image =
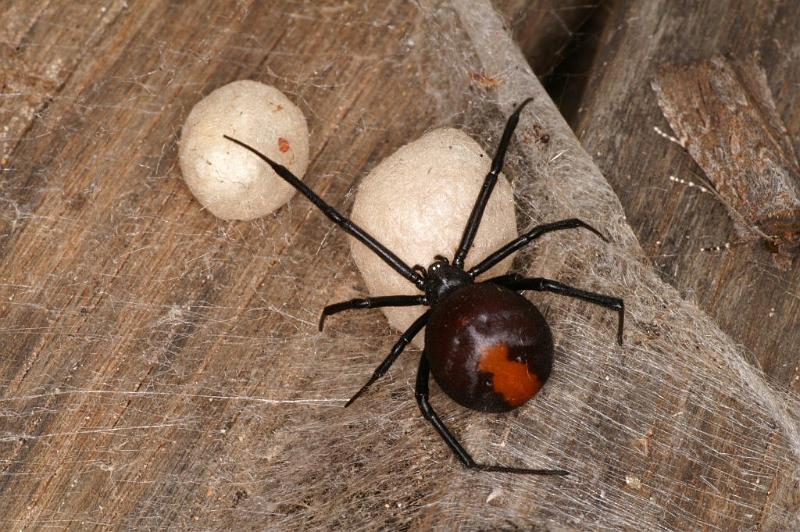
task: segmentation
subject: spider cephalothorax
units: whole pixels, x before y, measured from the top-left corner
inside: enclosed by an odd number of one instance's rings
[[[473,283],[473,279],[465,272],[461,269],[450,265],[449,260],[442,256],[437,255],[434,262],[428,267],[425,276],[425,284],[424,289],[427,302],[431,305],[435,305],[445,296],[459,287]]]
[[[422,291],[422,295],[397,295],[355,299],[327,306],[323,310],[319,324],[320,331],[327,316],[349,309],[421,305],[429,307],[402,335],[384,361],[377,367],[368,381],[344,406],[349,406],[377,380],[385,374],[410,341],[425,327],[425,348],[420,360],[416,384],[416,396],[421,412],[466,467],[486,471],[547,475],[566,475],[564,470],[517,468],[476,463],[436,414],[429,402],[429,380],[431,374],[446,393],[463,406],[480,411],[502,412],[518,407],[537,394],[550,375],[553,359],[553,340],[549,326],[537,308],[518,293],[527,290],[552,292],[584,300],[617,311],[619,316],[617,339],[622,344],[624,305],[622,299],[585,291],[545,278],[525,278],[513,273],[476,282],[477,277],[522,247],[546,233],[575,228],[584,228],[605,239],[597,230],[579,219],[569,219],[537,226],[499,249],[468,270],[464,268],[465,259],[472,245],[487,203],[503,166],[504,157],[521,112],[530,99],[520,104],[508,119],[497,151],[474,206],[452,261],[438,255],[427,269],[419,265],[412,268],[366,232],[326,203],[287,169],[243,142],[225,137],[254,153],[272,167],[275,172],[303,194],[344,230],[364,244],[396,271]]]

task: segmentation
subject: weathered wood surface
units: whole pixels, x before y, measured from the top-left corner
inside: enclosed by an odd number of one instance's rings
[[[703,170],[709,186],[725,206],[735,223],[739,238],[763,241],[773,253],[773,263],[781,270],[790,269],[800,253],[800,166],[791,140],[776,110],[764,72],[754,60],[731,62],[720,56],[684,65],[663,65],[652,86],[658,97],[659,105],[680,143]]]
[[[740,241],[726,207],[711,195],[674,184],[668,176],[703,184],[703,172],[685,150],[654,133],[654,126],[671,134],[651,86],[663,64],[681,65],[723,54],[742,60],[756,60],[763,68],[778,110],[797,151],[800,142],[800,49],[797,29],[800,19],[797,1],[754,1],[742,2],[615,2],[598,16],[604,18],[597,55],[581,83],[585,83],[585,96],[569,105],[581,109],[572,125],[589,153],[593,155],[625,207],[626,214],[641,243],[663,278],[712,315],[725,331],[745,345],[773,382],[800,391],[800,261],[796,258],[785,272],[775,267],[771,251],[757,239],[721,253],[700,252],[701,248]]]
[[[634,302],[629,330],[634,352],[563,360],[553,388],[536,412],[483,421],[434,397],[479,456],[501,459],[538,447],[537,461],[553,465],[567,458],[576,480],[557,485],[543,479],[509,479],[465,474],[417,414],[410,390],[418,351],[403,359],[368,404],[345,411],[340,407],[397,337],[376,312],[342,317],[323,334],[315,333],[316,316],[323,304],[364,293],[344,238],[307,204],[296,200],[273,216],[251,223],[222,223],[201,209],[180,180],[175,158],[180,127],[191,106],[210,90],[235,79],[250,78],[278,85],[307,113],[312,132],[312,163],[305,180],[335,204],[347,208],[350,187],[385,155],[433,126],[463,126],[487,148],[494,145],[504,114],[491,106],[493,76],[448,6],[400,2],[330,3],[113,2],[94,4],[10,2],[0,23],[4,130],[0,216],[0,522],[10,528],[168,527],[235,528],[401,525],[588,526],[635,525],[733,527],[784,524],[794,495],[787,444],[771,419],[756,427],[748,407],[729,399],[727,419],[713,417],[720,412],[670,410],[674,404],[697,404],[672,388],[649,387],[636,362],[670,325],[645,302]],[[575,281],[606,281],[612,266],[595,244],[572,238],[599,260],[600,276],[567,252],[537,259],[542,272],[565,272]],[[611,319],[602,313],[545,299],[548,316],[557,323],[579,308],[582,316],[556,328],[561,334],[595,323],[600,335],[589,347],[606,346]],[[540,98],[536,112],[558,147],[569,143]],[[621,235],[619,257],[627,279],[637,262],[629,239]],[[533,7],[513,17],[541,21],[540,34],[559,34]],[[685,156],[645,133],[669,160]],[[581,214],[609,196],[602,190],[583,202]],[[686,366],[661,382],[684,383]],[[744,485],[730,472],[738,467],[752,475]],[[789,106],[781,105],[785,121],[795,134]],[[586,339],[564,342],[577,352]],[[622,226],[619,215],[600,224]]]

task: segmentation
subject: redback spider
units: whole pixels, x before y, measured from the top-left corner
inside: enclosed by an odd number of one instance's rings
[[[438,255],[427,269],[418,265],[410,267],[377,240],[325,202],[287,169],[245,143],[225,135],[227,139],[251,151],[272,167],[275,172],[304,195],[338,226],[364,244],[396,271],[418,287],[422,295],[398,295],[355,299],[325,306],[318,325],[321,331],[326,317],[348,309],[422,305],[430,307],[401,336],[389,354],[366,383],[344,406],[349,406],[377,380],[385,374],[411,340],[426,326],[425,347],[420,359],[416,382],[416,398],[421,412],[466,467],[483,471],[544,475],[567,475],[565,470],[529,469],[476,463],[434,411],[429,402],[429,377],[431,372],[441,388],[458,403],[470,409],[488,412],[504,412],[518,407],[537,394],[550,375],[553,361],[553,340],[549,326],[538,309],[518,293],[527,290],[546,291],[581,299],[619,312],[617,342],[622,343],[624,304],[622,299],[584,291],[546,278],[525,278],[516,274],[504,275],[476,283],[476,277],[532,241],[549,232],[578,228],[586,229],[607,241],[600,232],[579,219],[568,219],[538,226],[505,245],[468,270],[464,270],[464,262],[476,234],[487,203],[503,166],[505,155],[522,110],[532,99],[528,99],[518,106],[507,122],[495,156],[470,215],[452,262]]]

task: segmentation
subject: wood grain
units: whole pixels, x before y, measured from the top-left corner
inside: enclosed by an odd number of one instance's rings
[[[712,412],[699,408],[696,399],[712,392],[683,366],[639,366],[649,344],[680,354],[684,346],[662,346],[670,331],[669,316],[692,317],[715,335],[713,326],[672,295],[673,315],[645,298],[632,304],[629,351],[594,350],[592,359],[560,356],[553,386],[536,409],[500,419],[473,417],[433,394],[444,415],[480,455],[516,456],[549,465],[566,456],[576,480],[560,485],[464,474],[418,414],[410,389],[418,351],[400,362],[363,408],[340,408],[398,336],[376,312],[343,316],[316,333],[317,314],[324,304],[365,294],[344,238],[314,208],[299,200],[258,222],[221,222],[202,210],[181,181],[176,161],[179,130],[192,105],[210,91],[235,79],[254,79],[277,85],[305,111],[311,130],[312,161],[304,181],[346,212],[353,184],[382,158],[434,126],[461,126],[487,147],[495,143],[506,111],[492,102],[507,83],[487,66],[448,2],[109,2],[92,4],[54,0],[46,3],[10,2],[0,22],[4,130],[0,217],[0,521],[7,528],[363,529],[401,527],[610,527],[639,520],[662,527],[755,527],[787,522],[784,513],[799,506],[783,429],[754,417],[755,406],[729,397]],[[536,257],[543,273],[599,271],[587,283],[613,272],[622,291],[640,261],[618,251],[637,247],[628,236],[601,252],[575,237],[571,242],[591,251],[589,262],[554,244],[552,253]],[[598,333],[591,346],[614,342],[613,316],[545,299],[542,307],[561,332],[588,326]],[[534,142],[517,142],[539,153],[581,152],[543,96],[536,103]],[[581,213],[616,201],[598,173],[580,168],[598,184],[594,193],[571,199],[569,187],[543,190],[537,208],[551,216],[564,197]],[[642,9],[642,31],[625,50],[641,66],[654,21],[685,20],[666,4],[652,11],[645,4],[613,6],[617,16],[631,22],[629,10]],[[789,347],[754,333],[736,337],[754,347],[775,381],[791,380],[769,361],[787,363]],[[560,48],[571,31],[557,31],[552,18],[535,16],[535,4],[510,18],[535,21],[524,29],[530,35],[558,35],[542,47]],[[783,102],[793,79],[773,75],[786,62],[766,62],[776,100],[791,134],[797,131],[797,112]],[[616,184],[639,233],[646,235],[652,204],[638,204]],[[789,31],[777,18],[760,14],[747,31]],[[592,117],[607,100],[623,106],[616,92],[592,93]],[[651,137],[668,163],[686,156]],[[576,350],[581,341],[562,333],[558,354]],[[519,175],[519,188],[535,187],[541,175]],[[604,141],[623,145],[622,120]],[[598,224],[623,228],[621,214]],[[761,344],[777,346],[773,360],[762,354]],[[622,52],[618,41],[605,42],[609,54]],[[630,101],[655,103],[646,90]],[[698,371],[724,366],[710,357]],[[729,284],[737,277],[734,263],[725,270]],[[782,320],[791,314],[791,301],[780,307]],[[569,184],[574,167],[557,176]],[[732,318],[719,302],[717,316]],[[750,320],[765,302],[754,301]],[[774,285],[790,292],[782,277]],[[675,225],[660,218],[665,232]]]
[[[730,252],[710,253],[700,249],[738,241],[735,226],[723,204],[712,196],[670,183],[669,175],[702,184],[703,172],[683,149],[656,135],[654,127],[670,132],[650,86],[663,64],[684,65],[723,54],[746,61],[756,57],[764,72],[781,118],[796,149],[800,142],[800,118],[797,87],[800,80],[797,27],[798,15],[795,2],[753,1],[732,4],[694,4],[687,2],[614,2],[600,38],[602,45],[589,73],[585,98],[571,104],[582,109],[574,128],[615,189],[639,238],[663,278],[712,315],[721,327],[749,349],[755,362],[774,382],[800,391],[800,366],[797,362],[800,327],[800,271],[795,265],[785,272],[775,267],[768,247],[750,243],[734,246]]]
[[[753,59],[732,64],[718,56],[708,60],[686,65],[663,65],[653,85],[663,112],[680,141],[700,167],[737,225],[738,237],[763,238],[774,253],[774,264],[783,270],[791,269],[793,261],[800,250],[800,169],[794,149],[777,112],[763,71]]]

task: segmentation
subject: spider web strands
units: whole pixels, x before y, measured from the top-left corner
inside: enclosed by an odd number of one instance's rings
[[[421,289],[424,289],[425,280],[398,257],[369,234],[322,199],[289,170],[284,166],[274,161],[254,148],[245,143],[227,135],[222,136],[227,139],[250,151],[271,166],[274,171],[288,183],[300,192],[324,213],[330,219],[346,232],[368,247],[385,262],[401,275]]]
[[[209,394],[168,391],[161,392],[157,391],[126,390],[103,390],[81,389],[69,389],[22,396],[0,397],[0,403],[30,401],[51,397],[75,395],[90,395],[121,396],[135,398],[160,397],[164,396],[175,397],[180,397],[188,399],[223,400],[243,401],[269,405],[305,405],[332,404],[340,407],[347,398],[295,399],[280,399],[252,396],[239,396],[220,394]]]

